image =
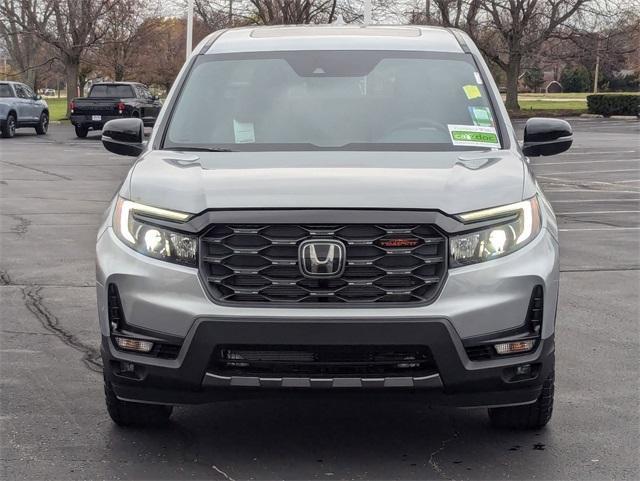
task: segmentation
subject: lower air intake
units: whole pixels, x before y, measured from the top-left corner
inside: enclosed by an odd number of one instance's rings
[[[422,376],[437,373],[437,369],[429,348],[425,346],[314,346],[302,345],[298,346],[260,345],[228,345],[216,347],[210,368],[213,373],[229,376],[255,376],[260,377],[271,376],[294,377],[298,376],[313,377],[365,377]]]

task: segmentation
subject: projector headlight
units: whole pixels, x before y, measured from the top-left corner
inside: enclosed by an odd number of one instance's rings
[[[197,237],[193,235],[179,232],[155,225],[149,222],[150,218],[184,222],[189,219],[190,214],[162,209],[133,202],[119,197],[116,204],[113,222],[114,231],[120,240],[138,252],[154,258],[184,265],[193,266],[197,265]]]
[[[494,259],[511,253],[526,245],[537,236],[541,228],[541,222],[540,211],[537,196],[530,199],[513,204],[457,215],[459,219],[466,223],[485,221],[495,219],[495,224],[485,228],[452,237],[450,241],[450,267],[458,267]]]

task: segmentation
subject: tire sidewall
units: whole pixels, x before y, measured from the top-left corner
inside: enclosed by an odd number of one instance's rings
[[[13,114],[9,114],[7,117],[6,122],[6,126],[2,133],[3,133],[3,137],[10,138],[14,137],[16,132],[17,126],[17,122],[16,118]]]
[[[75,130],[77,137],[82,138],[83,138],[87,137],[88,133],[88,128],[84,126],[75,126]]]
[[[49,116],[47,112],[42,112],[41,116],[40,117],[38,128],[36,130],[39,135],[43,135],[47,134],[48,130],[49,122]]]

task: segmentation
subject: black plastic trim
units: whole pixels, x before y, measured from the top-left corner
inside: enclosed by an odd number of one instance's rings
[[[271,395],[290,397],[299,394],[313,397],[349,395],[350,389],[325,389],[326,385],[319,385],[317,389],[297,389],[233,386],[207,386],[203,385],[212,352],[217,344],[228,343],[335,344],[425,344],[431,349],[444,386],[440,389],[379,388],[374,396],[370,390],[366,400],[383,399],[387,395],[398,395],[401,399],[461,406],[489,406],[531,403],[536,400],[542,388],[543,381],[554,368],[554,335],[540,341],[536,349],[522,356],[498,358],[482,363],[468,361],[459,340],[446,319],[418,319],[404,318],[373,321],[346,319],[280,319],[271,317],[234,320],[219,318],[204,318],[199,320],[177,360],[169,361],[115,351],[108,337],[103,336],[102,351],[106,377],[112,383],[119,398],[151,403],[178,404],[202,403],[225,399],[264,398]],[[523,363],[539,365],[538,377],[513,383],[504,378],[505,371]],[[135,364],[136,378],[122,378],[111,370],[122,360]]]
[[[422,302],[399,302],[369,303],[349,302],[332,304],[326,303],[305,303],[265,302],[250,302],[224,301],[214,297],[208,285],[208,280],[204,278],[200,251],[201,241],[198,248],[198,277],[201,283],[203,290],[210,301],[218,305],[232,307],[253,307],[274,309],[281,308],[321,309],[334,308],[340,309],[353,308],[358,309],[375,307],[380,309],[391,308],[405,308],[422,307],[430,305],[437,301],[448,279],[449,271],[449,237],[438,225],[425,222],[417,222],[415,223],[428,224],[434,228],[443,238],[443,249],[444,253],[443,266],[444,273],[441,278],[437,289],[430,298]],[[365,222],[358,216],[350,217],[350,219],[358,219],[358,222],[351,222],[346,218],[341,222],[330,216],[326,221],[309,220],[313,218],[308,215],[312,211],[302,210],[306,215],[298,221],[284,218],[279,222],[271,222],[262,217],[253,222],[240,222],[236,220],[228,223],[237,224],[262,224],[266,225],[275,223],[286,224],[320,224],[324,223],[339,224],[402,224],[414,222],[401,222],[395,217],[387,220],[381,219],[375,222]],[[200,233],[204,235],[208,230],[208,228]],[[212,222],[209,226],[221,222]],[[345,211],[336,211],[342,213]]]
[[[471,52],[466,42],[458,30],[447,26],[446,30],[448,30],[454,37],[457,41],[463,51],[463,52],[468,53],[472,53]]]

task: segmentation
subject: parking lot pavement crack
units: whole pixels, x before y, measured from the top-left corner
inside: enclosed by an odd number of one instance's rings
[[[449,477],[445,472],[440,463],[438,462],[437,457],[446,449],[448,444],[459,437],[459,433],[455,428],[453,434],[450,438],[448,438],[442,441],[440,447],[431,453],[428,462],[429,466],[441,477],[449,480],[454,481],[454,478]]]
[[[602,225],[608,227],[622,228],[627,226],[621,224],[599,220],[591,219],[586,219],[580,216],[580,217],[573,215],[569,213],[561,214],[556,216],[561,217],[565,220],[568,220],[578,222],[582,224],[587,224]]]
[[[102,374],[102,364],[100,354],[98,350],[81,342],[72,333],[68,332],[61,326],[58,318],[52,313],[48,309],[43,303],[43,299],[40,293],[42,286],[36,285],[25,286],[21,289],[25,305],[30,312],[38,319],[44,328],[54,334],[65,344],[83,354],[83,361],[89,370]]]
[[[70,180],[71,182],[72,178],[59,174],[54,173],[49,171],[16,163],[4,160],[2,160],[1,162],[17,167],[34,171],[44,174],[52,176],[65,180]]]
[[[24,217],[17,215],[12,215],[12,218],[18,221],[18,224],[13,227],[11,231],[17,234],[19,238],[23,238],[27,232],[30,225],[31,225],[32,221]]]
[[[11,279],[9,274],[6,270],[2,269],[0,269],[0,285],[10,285],[12,284]]]
[[[227,473],[222,470],[215,465],[212,465],[212,469],[213,469],[220,474],[226,479],[229,481],[235,481],[234,478],[230,477]]]

